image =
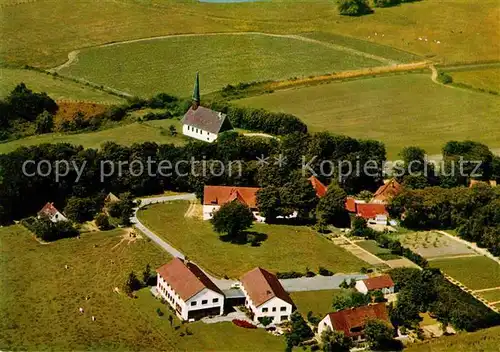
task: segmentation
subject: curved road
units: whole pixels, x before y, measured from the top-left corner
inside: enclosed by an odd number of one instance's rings
[[[338,289],[340,284],[345,280],[347,281],[367,278],[367,275],[361,274],[337,274],[332,276],[322,276],[318,275],[310,278],[305,277],[290,279],[283,279],[280,281],[287,292],[305,291],[312,291]],[[185,259],[185,255],[158,236],[148,228],[138,219],[137,214],[138,210],[152,204],[162,203],[172,201],[180,200],[191,201],[196,200],[195,194],[182,194],[180,195],[154,197],[140,199],[141,203],[138,207],[134,209],[134,213],[131,219],[132,224],[168,253],[174,257]],[[228,280],[215,277],[204,270],[205,274],[222,290],[227,290],[238,281],[234,280]]]

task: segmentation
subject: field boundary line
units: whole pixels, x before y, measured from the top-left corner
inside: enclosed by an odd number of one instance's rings
[[[487,292],[491,291],[500,290],[500,286],[491,288],[483,289],[475,290],[472,292],[477,293]]]
[[[450,238],[451,239],[455,240],[467,245],[469,247],[479,254],[485,256],[494,261],[498,264],[500,265],[500,259],[496,257],[492,254],[486,249],[480,248],[475,244],[460,238],[458,236],[454,236],[444,231],[440,230],[436,230],[436,232],[440,233]]]
[[[476,257],[483,256],[477,253],[473,253],[475,254],[466,254],[458,255],[452,256],[454,255],[448,256],[444,256],[436,257],[426,258],[427,261],[435,261],[452,259],[456,259],[474,257]]]

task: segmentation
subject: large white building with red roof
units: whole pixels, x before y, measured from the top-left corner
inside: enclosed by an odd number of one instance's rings
[[[224,306],[224,295],[220,289],[215,285],[201,269],[194,264],[189,262],[185,262],[178,258],[174,258],[168,263],[157,269],[157,282],[156,289],[159,295],[173,308],[181,320],[195,320],[207,316],[222,315]]]
[[[276,276],[264,269],[258,267],[243,275],[240,280],[241,282],[241,288],[245,296],[245,306],[253,312],[254,316],[254,321],[257,323],[261,317],[269,317],[273,319],[273,323],[280,323],[289,320],[294,307],[293,301],[283,287]]]
[[[320,322],[318,325],[318,332],[320,336],[325,330],[339,331],[343,332],[345,336],[351,338],[357,342],[365,340],[364,328],[365,330],[366,321],[376,319],[385,321],[390,326],[390,321],[385,303],[377,303],[350,309],[346,309],[327,314]]]
[[[226,186],[204,186],[203,207],[203,219],[207,220],[211,219],[214,213],[224,204],[234,201],[238,201],[248,206],[257,218],[258,216],[258,212],[256,202],[256,195],[260,188],[248,187]]]

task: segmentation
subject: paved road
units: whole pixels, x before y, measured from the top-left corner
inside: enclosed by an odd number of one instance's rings
[[[141,203],[139,207],[134,209],[134,213],[131,218],[131,222],[138,229],[142,232],[157,244],[174,257],[185,258],[184,254],[179,251],[163,240],[145,226],[140,221],[137,217],[137,213],[139,209],[151,204],[161,203],[170,201],[181,200],[193,200],[197,197],[193,194],[182,194],[184,195],[166,196],[157,197],[149,198],[145,198],[141,199]]]

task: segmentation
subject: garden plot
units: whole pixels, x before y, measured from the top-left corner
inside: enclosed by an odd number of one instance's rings
[[[477,255],[471,248],[460,242],[433,231],[429,231],[427,232],[415,232],[406,234],[400,238],[401,243],[415,252],[428,259],[430,258],[443,257],[470,256]]]

